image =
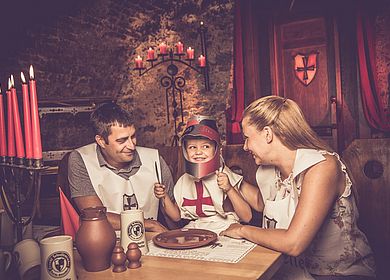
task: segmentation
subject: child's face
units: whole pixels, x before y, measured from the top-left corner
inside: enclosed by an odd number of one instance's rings
[[[212,141],[208,139],[188,139],[186,142],[186,148],[187,156],[189,161],[195,163],[199,163],[206,162],[212,159],[215,153],[215,143]]]

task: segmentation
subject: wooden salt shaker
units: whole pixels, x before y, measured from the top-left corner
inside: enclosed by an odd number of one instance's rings
[[[112,255],[111,260],[114,266],[113,267],[112,271],[116,273],[118,273],[126,271],[127,269],[125,264],[127,259],[122,246],[118,244],[117,244],[114,249]]]
[[[126,253],[127,258],[129,262],[127,267],[131,269],[139,268],[141,265],[140,259],[141,257],[141,251],[138,247],[138,244],[136,243],[133,242],[129,243],[127,252]]]

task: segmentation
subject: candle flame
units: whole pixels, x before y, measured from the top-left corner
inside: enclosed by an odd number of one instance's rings
[[[142,60],[142,59],[139,54],[137,57],[138,60]]]
[[[8,90],[10,90],[11,86],[11,82],[9,77],[8,79]]]
[[[11,88],[12,87],[13,89],[14,85],[14,79],[12,74],[10,77]]]
[[[30,79],[33,80],[34,80],[34,74],[33,67],[31,64],[29,70]]]
[[[2,94],[1,85],[0,83],[0,94]]]
[[[204,25],[204,22],[202,21],[201,20],[200,25]]]
[[[26,80],[23,72],[21,72],[21,79],[23,84],[27,83],[26,82]]]

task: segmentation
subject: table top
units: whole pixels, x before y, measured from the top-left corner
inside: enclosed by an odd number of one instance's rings
[[[282,263],[282,258],[281,253],[260,246],[256,246],[253,250],[248,253],[242,260],[237,263],[226,263],[183,259],[149,256],[141,256],[141,262],[142,266],[137,269],[128,269],[124,272],[120,273],[116,273],[112,272],[112,268],[98,272],[88,272],[83,268],[81,258],[75,250],[75,264],[78,280],[87,279],[94,279],[98,280],[103,279],[165,279],[173,280],[178,279],[215,279],[257,279],[266,280],[271,278],[274,273],[278,270]],[[147,239],[150,240],[156,233],[147,233]]]

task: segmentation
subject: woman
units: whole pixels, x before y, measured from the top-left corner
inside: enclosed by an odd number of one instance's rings
[[[256,178],[260,191],[243,187],[241,191],[244,197],[252,207],[263,213],[263,228],[234,224],[220,234],[236,238],[244,238],[263,246],[279,251],[287,255],[285,263],[274,279],[370,279],[375,277],[375,272],[373,256],[366,238],[356,225],[358,214],[351,188],[352,184],[345,167],[338,155],[323,143],[307,123],[300,108],[294,101],[276,96],[268,96],[256,100],[245,109],[242,124],[245,140],[244,149],[252,154],[258,167]]]

